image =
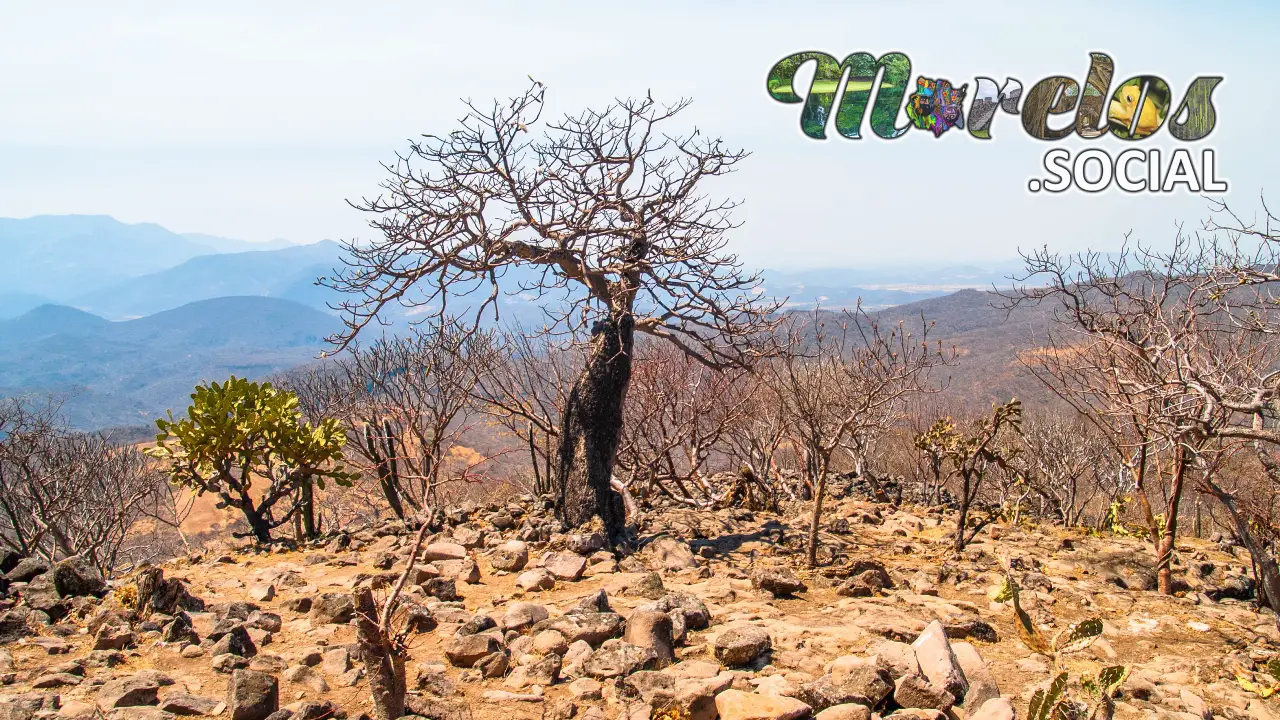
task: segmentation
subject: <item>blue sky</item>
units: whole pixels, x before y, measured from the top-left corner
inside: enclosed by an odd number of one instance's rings
[[[213,3],[125,2],[5,3],[0,10],[0,216],[102,212],[130,222],[153,221],[177,230],[257,240],[284,237],[297,241],[364,236],[366,220],[344,202],[375,191],[385,161],[413,135],[452,129],[463,97],[481,100],[518,92],[530,74],[548,85],[550,110],[557,115],[651,89],[657,99],[693,98],[684,120],[753,152],[741,172],[710,190],[746,200],[732,247],[751,265],[788,268],[1003,259],[1042,242],[1064,250],[1114,248],[1127,230],[1150,242],[1168,241],[1178,220],[1194,224],[1205,215],[1205,201],[1193,195],[1029,195],[1025,188],[1050,144],[1027,137],[1013,117],[998,116],[986,144],[954,131],[937,140],[918,130],[897,141],[804,138],[799,129],[799,107],[774,103],[763,88],[773,62],[799,50],[907,52],[915,73],[971,83],[977,75],[1019,78],[1026,85],[1053,73],[1085,80],[1091,50],[1105,51],[1115,59],[1117,79],[1154,73],[1168,80],[1177,99],[1195,75],[1225,75],[1215,95],[1219,126],[1203,145],[1218,149],[1219,174],[1231,181],[1230,203],[1252,213],[1280,157],[1272,131],[1279,106],[1268,53],[1280,3],[936,3],[560,2],[221,2]],[[1144,147],[1181,146],[1164,131]],[[1092,144],[1118,152],[1121,142],[1105,137]],[[1086,143],[1070,137],[1059,145],[1078,151]]]

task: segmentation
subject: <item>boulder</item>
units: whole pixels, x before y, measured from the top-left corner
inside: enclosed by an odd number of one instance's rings
[[[586,568],[586,557],[570,552],[552,552],[545,554],[540,565],[558,581],[576,581],[581,578]]]
[[[451,664],[457,667],[470,668],[483,658],[502,649],[499,643],[491,634],[473,634],[453,637],[445,643],[444,654]]]
[[[427,562],[432,562],[442,560],[460,560],[468,557],[467,549],[461,545],[456,543],[442,542],[428,544],[422,551],[421,559]]]
[[[622,616],[611,612],[600,612],[565,615],[540,622],[531,629],[534,633],[549,629],[559,631],[568,643],[572,644],[578,641],[584,641],[594,648],[599,646],[607,640],[621,637],[625,632],[626,622]]]
[[[807,587],[788,567],[774,567],[757,570],[752,576],[752,586],[765,591],[776,597],[792,597],[795,593],[807,591]]]
[[[655,539],[646,545],[641,551],[644,561],[651,569],[658,570],[677,571],[697,567],[698,561],[686,542],[669,536],[663,536]]]
[[[279,709],[278,699],[279,695],[277,678],[267,673],[245,669],[237,669],[232,672],[231,679],[228,684],[226,700],[230,720],[264,720]]]
[[[39,558],[23,558],[10,570],[4,574],[4,579],[10,582],[29,582],[36,577],[43,574],[49,570],[48,564]]]
[[[282,676],[285,681],[290,683],[304,686],[316,693],[326,693],[330,689],[327,682],[314,668],[304,665],[294,665],[285,670]]]
[[[591,677],[600,680],[625,677],[639,670],[653,669],[658,660],[658,656],[653,650],[636,646],[626,642],[616,641],[607,644],[592,654],[582,665],[584,672]]]
[[[314,625],[334,623],[345,624],[353,618],[355,606],[352,597],[349,593],[324,593],[313,599],[308,616]]]
[[[90,596],[101,597],[107,591],[107,583],[101,572],[85,559],[77,555],[55,563],[45,575],[50,576],[54,586],[60,596],[64,598]]]
[[[652,650],[657,658],[655,665],[659,669],[675,662],[673,630],[671,617],[665,613],[653,611],[634,611],[627,620],[623,640],[633,645]]]
[[[722,692],[715,697],[715,706],[720,720],[800,720],[809,716],[812,710],[807,704],[793,698],[775,695],[763,695],[730,689]]]
[[[472,584],[478,583],[481,577],[478,565],[470,558],[458,560],[446,560],[435,563],[440,570],[442,576],[453,580],[457,583]]]
[[[833,706],[845,704],[861,704],[872,708],[879,707],[882,703],[894,690],[893,679],[886,670],[875,665],[864,665],[839,675],[828,675],[801,685],[798,696],[816,710],[822,710]]]
[[[120,707],[147,705],[156,705],[158,701],[159,684],[153,680],[129,676],[107,681],[98,691],[96,698],[96,703],[99,709],[105,711]]]
[[[595,552],[606,549],[608,543],[603,533],[599,532],[572,534],[566,538],[565,547],[572,553],[584,556],[588,556]]]
[[[729,667],[737,667],[749,665],[771,650],[772,644],[769,634],[763,629],[753,626],[744,626],[726,630],[720,633],[714,642],[713,651],[717,660]]]
[[[941,623],[935,620],[929,624],[912,645],[921,672],[931,684],[950,693],[956,702],[963,700],[968,689],[968,683],[957,659],[951,648],[944,628]]]
[[[518,666],[507,679],[504,684],[508,687],[514,689],[522,689],[533,685],[548,686],[553,685],[559,678],[562,665],[562,659],[559,655],[552,653],[545,656],[532,664]]]
[[[195,715],[215,715],[220,713],[224,706],[222,701],[211,698],[193,695],[181,692],[167,694],[160,703],[159,709],[176,715],[190,716]]]
[[[542,568],[538,568],[521,573],[516,580],[516,584],[521,588],[527,591],[549,590],[555,587],[555,579],[550,572]]]
[[[505,543],[493,549],[490,554],[490,565],[495,571],[518,572],[524,569],[528,562],[528,545],[522,541],[514,540]]]
[[[990,700],[1002,696],[997,682],[987,665],[977,650],[970,643],[957,642],[950,645],[968,684],[968,688],[962,703],[966,709],[975,710],[984,706]]]
[[[1011,701],[1002,697],[986,700],[976,711],[969,715],[969,720],[1015,720],[1017,715]]]
[[[509,605],[503,618],[502,627],[506,630],[513,630],[521,632],[548,618],[550,613],[544,606],[538,604],[525,602],[518,602]]]
[[[919,708],[940,710],[945,712],[950,709],[955,702],[953,695],[945,689],[933,685],[921,675],[907,675],[896,679],[893,697],[895,703],[904,708]]]
[[[872,714],[871,709],[864,705],[856,704],[850,704],[835,705],[820,712],[815,716],[815,720],[871,720]]]
[[[257,649],[256,645],[243,625],[237,625],[218,640],[209,651],[211,655],[216,656],[230,654],[245,658],[251,658],[257,655]]]

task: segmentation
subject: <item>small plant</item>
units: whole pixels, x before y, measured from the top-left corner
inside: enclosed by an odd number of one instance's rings
[[[138,596],[136,584],[128,584],[115,589],[114,596],[117,602],[122,606],[129,609],[137,609],[138,603]]]
[[[994,600],[998,602],[1012,602],[1020,637],[1026,646],[1034,652],[1050,656],[1057,674],[1047,689],[1037,690],[1033,695],[1028,708],[1028,720],[1110,720],[1114,712],[1113,695],[1128,676],[1128,668],[1124,666],[1111,666],[1103,668],[1096,676],[1083,678],[1077,684],[1084,699],[1077,699],[1068,693],[1070,679],[1062,664],[1064,656],[1086,649],[1104,632],[1101,619],[1091,618],[1075,623],[1058,632],[1051,640],[1046,638],[1021,606],[1019,597],[1020,589],[1007,570],[1005,582]]]

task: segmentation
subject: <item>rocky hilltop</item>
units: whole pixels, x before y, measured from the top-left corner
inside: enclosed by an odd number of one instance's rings
[[[814,571],[803,566],[804,519],[748,510],[656,511],[648,517],[636,552],[609,551],[599,534],[566,534],[542,501],[525,497],[484,507],[455,507],[412,562],[400,624],[409,644],[406,713],[434,720],[599,719],[650,720],[866,720],[873,717],[1000,719],[1028,717],[1028,707],[1061,670],[1075,680],[1120,665],[1128,671],[1113,695],[1116,718],[1271,718],[1280,708],[1268,697],[1277,681],[1265,669],[1280,648],[1275,616],[1254,609],[1247,553],[1229,544],[1187,539],[1178,542],[1178,594],[1155,593],[1148,546],[1137,539],[1026,525],[992,525],[960,556],[950,550],[951,517],[940,510],[846,499],[836,504],[822,540],[828,563]],[[356,641],[354,589],[369,585],[381,599],[407,566],[415,534],[398,522],[341,532],[309,546],[236,547],[141,569],[109,586],[83,562],[8,561],[6,611],[0,618],[0,718],[71,717],[167,720],[183,715],[245,720],[318,720],[371,714],[369,683]],[[1026,619],[1047,638],[1093,617],[1101,621],[1101,635],[1078,648],[1032,651],[1007,594],[1006,577],[1014,579]]]

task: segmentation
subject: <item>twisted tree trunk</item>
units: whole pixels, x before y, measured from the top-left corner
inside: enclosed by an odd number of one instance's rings
[[[622,496],[611,487],[612,474],[623,425],[623,407],[631,376],[634,338],[634,319],[628,312],[597,323],[593,329],[590,355],[586,366],[572,389],[563,418],[558,473],[559,515],[569,526],[579,526],[598,516],[610,541],[616,543],[623,539],[625,528],[625,511]]]

